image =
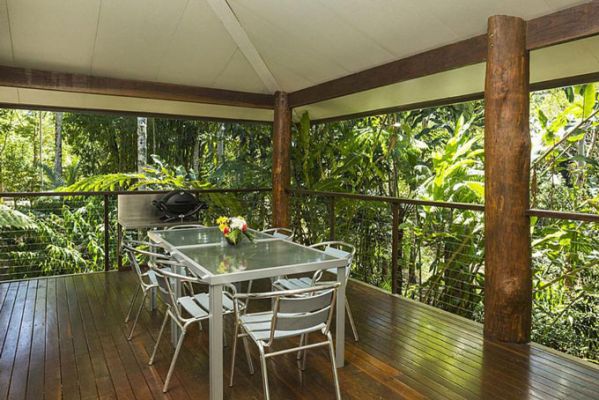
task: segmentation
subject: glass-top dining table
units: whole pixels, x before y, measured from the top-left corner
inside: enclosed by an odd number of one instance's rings
[[[209,362],[210,400],[223,399],[223,332],[222,289],[225,284],[296,274],[306,274],[323,269],[338,268],[337,279],[341,286],[337,289],[336,310],[336,357],[337,367],[344,366],[345,288],[347,260],[287,240],[281,239],[256,231],[251,231],[254,235],[253,243],[245,239],[236,246],[229,245],[217,227],[172,230],[157,230],[148,232],[150,239],[164,247],[176,258],[207,283],[209,287]],[[178,333],[178,327],[175,323],[171,331],[175,340]]]

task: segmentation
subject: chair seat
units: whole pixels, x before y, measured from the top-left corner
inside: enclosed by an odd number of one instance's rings
[[[270,333],[272,324],[273,312],[264,312],[262,313],[255,313],[242,315],[240,318],[241,324],[244,329],[254,341],[268,342],[270,338]],[[324,328],[326,324],[322,323],[308,330],[295,330],[275,331],[274,336],[275,339],[297,336],[302,334],[320,331]]]
[[[201,293],[193,296],[186,296],[178,298],[178,302],[185,311],[195,318],[208,318],[210,307],[210,295],[207,293]],[[233,302],[230,297],[222,294],[223,312],[225,314],[233,312],[234,308]]]
[[[203,308],[206,310],[209,310],[209,306],[210,296],[208,293],[201,293],[194,296],[195,301]],[[223,293],[222,297],[223,313],[229,313],[233,311],[234,307],[233,300],[228,296]]]
[[[209,314],[208,311],[203,308],[195,301],[193,297],[189,296],[180,297],[177,301],[185,311],[189,314],[194,318],[207,318]]]
[[[307,288],[312,286],[312,279],[308,277],[303,277],[299,278],[281,278],[273,282],[273,287],[274,286],[283,290],[287,290],[302,289]]]

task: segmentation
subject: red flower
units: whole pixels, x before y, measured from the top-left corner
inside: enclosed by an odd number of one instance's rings
[[[244,232],[244,234],[247,230],[247,224],[244,223],[242,226],[242,230],[241,228],[242,232]]]
[[[230,234],[230,229],[229,227],[225,227],[223,231],[223,232],[226,236],[229,232]]]

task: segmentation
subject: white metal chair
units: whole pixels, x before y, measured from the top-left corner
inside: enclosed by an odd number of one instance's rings
[[[237,341],[238,337],[243,339],[248,366],[251,374],[255,373],[249,352],[248,338],[257,346],[260,356],[264,394],[265,399],[270,400],[266,359],[275,356],[296,352],[304,354],[301,369],[305,369],[306,350],[324,346],[328,346],[333,372],[336,395],[337,400],[341,398],[335,360],[335,353],[330,328],[334,311],[337,290],[339,283],[334,282],[317,286],[294,290],[263,293],[250,293],[238,294],[234,295],[235,319],[235,329],[229,386],[233,386]],[[273,303],[272,311],[252,313],[243,313],[242,307],[248,297],[254,299],[270,299]],[[275,341],[300,336],[300,346],[270,352]],[[321,332],[326,337],[324,341],[308,343],[307,334]]]
[[[179,225],[171,226],[164,229],[167,230],[172,230],[187,229],[202,228],[206,228],[206,226],[205,225],[197,224],[182,224],[184,225]]]
[[[148,365],[154,364],[156,353],[166,325],[170,318],[182,329],[167,375],[163,388],[163,393],[167,392],[170,380],[186,334],[189,327],[195,323],[208,319],[210,311],[209,306],[209,293],[196,294],[192,296],[177,296],[175,285],[185,283],[206,284],[201,278],[192,274],[184,264],[165,263],[161,259],[150,266],[156,277],[160,294],[167,307],[164,319]],[[223,314],[232,314],[234,309],[233,298],[236,293],[234,285],[225,285],[223,293]],[[174,268],[185,271],[185,275],[172,272]]]
[[[356,250],[353,245],[340,241],[326,241],[308,246],[322,251],[333,256],[348,259],[346,271],[345,284],[347,285],[351,271],[351,266]],[[324,270],[319,270],[311,277],[290,278],[286,277],[280,278],[273,282],[273,288],[277,290],[289,290],[300,289],[316,285],[320,285],[324,283],[322,280]],[[354,337],[355,341],[359,341],[359,337],[349,303],[346,298],[345,306]],[[330,274],[337,275],[337,269],[334,268],[325,270]]]
[[[139,284],[131,300],[125,320],[125,324],[129,322],[135,302],[140,292],[143,292],[142,300],[136,313],[133,324],[127,339],[131,340],[140,315],[149,292],[159,286],[154,272],[151,268],[144,272],[141,267],[140,263],[137,258],[137,256],[145,257],[149,266],[158,259],[167,263],[171,262],[171,258],[168,254],[139,249],[135,246],[143,246],[153,249],[158,245],[151,243],[139,241],[131,240],[122,246],[128,256],[133,269],[138,279]]]
[[[289,228],[279,227],[274,227],[276,228],[271,228],[263,230],[260,232],[273,236],[274,238],[292,241],[294,237],[294,230]],[[247,293],[251,293],[253,282],[252,280],[248,281]],[[249,297],[246,301],[246,306],[249,301]]]
[[[262,233],[264,233],[272,236],[276,238],[287,240],[293,240],[294,236],[294,230],[287,228],[280,227],[278,228],[274,227],[276,228],[271,228],[263,230]]]

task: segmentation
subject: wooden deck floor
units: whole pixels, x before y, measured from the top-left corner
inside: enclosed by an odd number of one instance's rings
[[[169,393],[163,396],[161,389],[172,350],[166,339],[162,345],[155,365],[151,367],[146,364],[160,325],[162,310],[143,312],[135,338],[129,343],[125,337],[126,326],[123,322],[127,304],[136,285],[131,272],[112,272],[5,283],[0,285],[0,399],[140,398],[205,399],[208,392],[207,335],[195,329],[187,339]],[[361,337],[359,344],[347,339],[347,366],[339,371],[344,399],[397,399],[401,398],[470,399],[552,399],[599,399],[599,370],[595,367],[537,346],[506,346],[482,341],[480,326],[440,311],[391,296],[366,286],[352,282],[348,291]],[[298,372],[293,355],[276,358],[269,365],[272,399],[334,399],[331,371],[325,351],[316,350],[309,356],[307,369],[302,375]],[[235,388],[225,390],[226,399],[261,399],[262,393],[259,372],[252,376],[248,374],[244,358],[239,354]],[[225,366],[229,365],[229,349],[225,349]]]

